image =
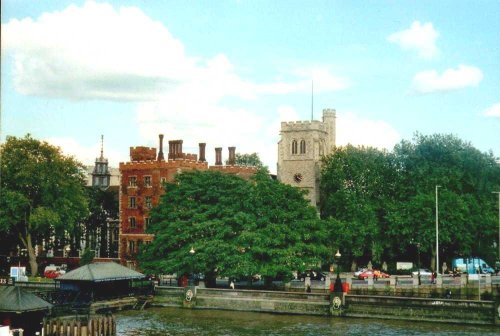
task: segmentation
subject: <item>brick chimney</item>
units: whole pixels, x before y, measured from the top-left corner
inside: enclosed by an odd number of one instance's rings
[[[228,147],[229,153],[228,165],[235,165],[236,160],[235,155],[235,151],[236,147]]]
[[[163,134],[159,134],[159,152],[157,158],[158,161],[162,161],[164,160],[163,145],[163,140],[164,136]]]
[[[199,143],[199,162],[205,162],[206,160],[205,155],[206,143]]]
[[[216,147],[215,150],[216,157],[215,161],[215,165],[221,166],[222,164],[222,147]]]
[[[183,140],[173,140],[169,141],[169,151],[168,158],[172,160],[179,158],[183,158],[183,154],[182,149]]]

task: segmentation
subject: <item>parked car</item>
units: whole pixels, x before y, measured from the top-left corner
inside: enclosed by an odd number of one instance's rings
[[[359,277],[360,274],[368,270],[368,268],[366,267],[360,267],[355,273],[354,271],[354,275],[356,278]]]
[[[320,271],[310,270],[306,270],[306,271],[297,275],[297,279],[304,282],[306,277],[310,277],[311,280],[314,280],[325,281],[326,277],[326,273],[324,273]]]
[[[44,273],[44,277],[53,279],[58,277],[66,273],[66,272],[62,267],[51,264],[51,265],[45,267]]]
[[[358,279],[363,280],[368,279],[366,278],[373,277],[374,279],[385,278],[389,278],[390,276],[390,275],[381,271],[377,270],[367,270],[363,272],[362,272],[358,275]]]
[[[420,276],[428,277],[432,276],[432,271],[428,269],[420,269]],[[412,277],[414,276],[418,276],[419,270],[417,270],[412,272]]]

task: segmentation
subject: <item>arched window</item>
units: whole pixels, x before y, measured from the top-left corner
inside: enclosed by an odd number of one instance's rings
[[[296,149],[298,149],[297,142],[298,141],[294,140],[292,142],[292,154],[297,154],[298,150]]]
[[[300,145],[300,154],[305,154],[306,152],[306,144],[305,140],[301,140]]]

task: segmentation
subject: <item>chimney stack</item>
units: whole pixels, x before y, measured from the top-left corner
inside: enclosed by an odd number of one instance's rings
[[[228,165],[235,165],[236,161],[235,154],[235,148],[237,147],[228,147],[229,153]]]
[[[159,134],[159,152],[157,158],[158,161],[162,161],[164,160],[163,145],[163,139],[164,135],[163,134]]]
[[[222,165],[222,147],[217,147],[215,148],[216,158],[215,165],[220,166]]]
[[[205,162],[206,160],[205,155],[206,143],[199,143],[199,162]]]
[[[172,160],[179,158],[183,158],[182,147],[183,140],[172,140],[170,141],[169,142],[169,152],[168,157],[171,161]]]

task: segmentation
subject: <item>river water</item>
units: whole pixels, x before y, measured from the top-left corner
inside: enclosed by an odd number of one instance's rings
[[[359,335],[430,335],[434,336],[443,335],[500,335],[500,328],[496,327],[471,326],[465,325],[368,319],[354,318],[341,318],[306,316],[213,310],[196,310],[176,308],[152,308],[142,311],[126,311],[116,314],[118,336],[132,336],[141,335],[154,336],[158,335],[171,336],[190,336],[194,335],[209,336],[215,335],[219,336],[276,336],[281,335],[292,336]]]

